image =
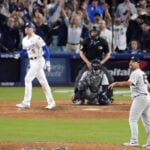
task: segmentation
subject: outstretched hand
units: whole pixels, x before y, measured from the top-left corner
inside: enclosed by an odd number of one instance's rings
[[[113,89],[114,86],[116,86],[116,82],[111,83],[108,87],[108,89]]]

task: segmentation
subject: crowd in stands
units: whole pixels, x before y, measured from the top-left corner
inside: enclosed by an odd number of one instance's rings
[[[100,31],[100,36],[107,41],[109,46],[110,52],[135,54],[138,53],[150,53],[150,0],[118,0],[114,6],[113,0],[110,3],[110,0],[0,0],[0,52],[4,52],[8,53],[17,51],[21,50],[21,43],[24,36],[24,27],[25,23],[30,21],[34,23],[36,27],[36,34],[40,35],[45,41],[50,48],[51,53],[56,53],[60,52],[65,53],[79,53],[80,47],[84,39],[88,37],[90,29],[94,26]]]

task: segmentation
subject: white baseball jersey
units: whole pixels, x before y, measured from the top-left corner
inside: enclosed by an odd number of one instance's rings
[[[127,48],[126,36],[127,26],[126,24],[122,24],[120,25],[114,25],[114,33],[113,31],[114,37],[114,48],[118,47],[120,50],[123,50]]]
[[[111,48],[112,44],[112,31],[111,31],[107,29],[103,30],[100,32],[100,37],[104,38],[108,43],[110,53],[112,50]]]
[[[134,70],[132,73],[131,71],[130,77],[128,81],[132,82],[133,84],[134,85],[130,86],[131,92],[132,99],[133,98],[138,95],[147,94],[147,96],[149,92],[148,91],[148,87],[147,89],[148,83],[148,82],[146,74],[140,69],[138,69]]]
[[[30,38],[27,36],[24,37],[22,41],[22,43],[23,49],[27,50],[27,53],[29,58],[36,57],[41,57],[44,53],[43,49],[41,48],[46,45],[43,39],[39,36],[35,34],[33,34]]]

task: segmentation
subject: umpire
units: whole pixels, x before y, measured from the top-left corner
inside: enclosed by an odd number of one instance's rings
[[[79,71],[75,80],[75,91],[74,91],[76,94],[78,84],[81,77],[83,73],[87,70],[91,68],[91,61],[97,58],[98,59],[100,60],[102,67],[102,69],[105,73],[106,74],[109,81],[109,83],[111,83],[113,82],[113,78],[109,72],[104,65],[109,59],[110,57],[110,53],[107,41],[104,39],[100,37],[100,34],[98,29],[94,26],[90,31],[89,35],[91,35],[88,38],[83,41],[82,46],[80,50],[80,55],[82,62],[80,66]],[[113,96],[113,92],[111,91],[108,92],[108,97],[111,98]]]

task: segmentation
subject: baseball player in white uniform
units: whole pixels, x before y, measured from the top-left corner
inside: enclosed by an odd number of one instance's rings
[[[140,59],[136,57],[132,56],[130,61],[129,66],[131,70],[131,73],[128,81],[116,82],[111,83],[108,88],[112,88],[115,86],[130,86],[132,101],[133,99],[132,104],[130,109],[129,118],[129,122],[131,133],[131,138],[129,142],[127,143],[123,143],[124,146],[138,146],[138,125],[137,123],[140,117],[146,130],[147,136],[147,141],[145,145],[143,145],[143,147],[148,148],[150,148],[150,95],[148,90],[149,88],[147,77],[145,73],[141,70],[139,65],[140,63]]]
[[[49,72],[51,67],[50,60],[50,54],[49,49],[45,43],[42,38],[34,33],[35,27],[33,23],[29,22],[25,24],[25,31],[26,35],[23,39],[22,42],[22,47],[23,49],[18,53],[14,55],[14,58],[17,59],[20,57],[26,56],[27,55],[29,59],[30,67],[25,77],[25,94],[22,103],[16,105],[17,107],[22,108],[30,108],[31,97],[32,93],[32,82],[35,77],[37,78],[41,85],[45,94],[47,101],[48,105],[45,107],[48,109],[52,109],[56,106],[55,103],[54,99],[51,92],[51,88],[50,88],[44,72],[44,69],[47,69]]]

